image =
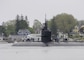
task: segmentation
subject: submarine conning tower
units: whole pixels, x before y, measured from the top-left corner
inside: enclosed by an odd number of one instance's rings
[[[42,27],[41,36],[41,40],[43,43],[47,43],[51,42],[51,31],[48,30],[47,20],[46,19],[46,14],[45,16],[45,21],[43,29]]]

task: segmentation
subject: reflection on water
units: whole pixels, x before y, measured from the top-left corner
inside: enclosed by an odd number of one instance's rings
[[[0,60],[84,60],[84,47],[82,46],[83,47],[80,46],[76,47],[78,46],[69,47],[71,46],[67,46],[65,47],[63,46],[59,47],[61,46],[54,47],[56,46],[52,47],[26,47],[28,46],[24,47],[14,47],[10,45],[12,44],[0,44]]]

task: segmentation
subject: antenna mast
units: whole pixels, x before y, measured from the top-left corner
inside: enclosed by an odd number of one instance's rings
[[[47,31],[47,24],[46,13],[45,16],[45,28]]]

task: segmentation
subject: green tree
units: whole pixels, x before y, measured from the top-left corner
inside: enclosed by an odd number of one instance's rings
[[[20,20],[18,24],[18,28],[21,29],[28,29],[28,25],[26,21],[24,20]]]
[[[52,35],[56,36],[57,38],[57,26],[55,21],[55,17],[54,16],[52,20],[51,18],[51,24],[50,28]]]
[[[28,28],[31,33],[34,33],[34,29],[31,27]]]
[[[0,26],[0,34],[4,33],[3,32],[3,26]]]
[[[84,20],[79,20],[81,21],[78,21],[79,26],[80,26],[84,25]]]
[[[59,30],[65,33],[70,33],[71,31],[77,23],[77,21],[72,15],[64,13],[57,15],[55,18],[56,23]]]
[[[15,23],[16,29],[16,33],[17,33],[19,29],[28,29],[28,25],[27,21],[23,19],[23,16],[21,16],[21,20],[18,18],[20,18],[19,15],[17,15],[16,20],[16,25]]]
[[[40,33],[42,26],[41,22],[36,19],[37,20],[34,20],[33,28],[35,33]]]
[[[19,29],[19,15],[17,15],[16,20],[16,25],[15,23],[16,31],[16,35]]]
[[[15,20],[11,20],[9,21],[8,21],[3,24],[2,23],[3,28],[3,32],[5,36],[8,36],[10,34],[15,34]]]

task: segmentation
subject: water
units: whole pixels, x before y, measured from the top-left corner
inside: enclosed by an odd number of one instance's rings
[[[63,47],[65,46],[60,46],[54,47],[56,46],[52,47],[27,47],[29,46],[25,47],[18,47],[10,46],[13,44],[0,44],[0,60],[84,60],[84,46],[80,47],[82,46],[72,46],[74,47],[69,46]]]

